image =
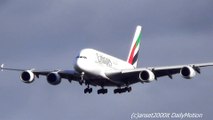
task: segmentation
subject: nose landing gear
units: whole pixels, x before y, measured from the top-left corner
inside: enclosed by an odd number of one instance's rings
[[[86,73],[82,72],[81,75],[81,80],[80,78],[79,83],[81,86],[84,82],[85,84],[84,75]]]

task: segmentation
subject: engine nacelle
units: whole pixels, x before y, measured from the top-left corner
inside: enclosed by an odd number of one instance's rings
[[[61,83],[61,76],[57,73],[59,72],[53,72],[47,75],[47,80],[49,84],[53,85],[57,85]]]
[[[153,72],[152,71],[147,69],[148,70],[144,70],[139,73],[139,79],[143,82],[150,82],[154,80],[155,80],[155,76]]]
[[[32,83],[34,81],[35,77],[34,73],[30,70],[25,70],[27,71],[22,72],[20,78],[24,83]]]
[[[196,75],[196,71],[191,67],[190,66],[186,66],[184,67],[180,70],[180,74],[181,74],[183,78],[187,79],[191,79],[192,78]]]

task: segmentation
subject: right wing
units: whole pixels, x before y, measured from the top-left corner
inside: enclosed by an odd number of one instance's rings
[[[189,79],[193,78],[196,74],[197,73],[201,74],[200,68],[203,67],[213,66],[213,63],[203,63],[199,64],[195,64],[183,65],[172,66],[156,67],[140,68],[123,70],[119,71],[111,72],[106,73],[106,74],[108,77],[113,79],[117,81],[115,82],[121,82],[131,84],[138,82],[146,83],[156,80],[160,77],[168,76],[168,77],[172,79],[174,74],[181,74],[184,78]]]

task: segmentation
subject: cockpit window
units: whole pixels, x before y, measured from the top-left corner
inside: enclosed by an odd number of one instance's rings
[[[80,58],[87,59],[87,57],[85,56],[78,56],[75,58]]]

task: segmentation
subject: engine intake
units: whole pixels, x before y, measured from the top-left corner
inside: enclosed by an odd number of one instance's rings
[[[27,71],[22,72],[20,78],[24,83],[32,83],[34,81],[35,77],[34,73],[30,70],[25,70]]]
[[[47,80],[49,84],[53,85],[57,85],[61,83],[61,76],[57,73],[59,72],[53,72],[47,75]]]
[[[180,72],[180,74],[181,74],[183,78],[187,79],[191,79],[192,78],[196,75],[196,71],[194,70],[195,69],[190,66],[186,66],[182,68]]]
[[[152,71],[147,69],[148,70],[144,70],[139,73],[139,79],[143,82],[150,82],[154,80],[155,80],[155,76],[153,72]]]

